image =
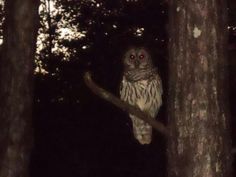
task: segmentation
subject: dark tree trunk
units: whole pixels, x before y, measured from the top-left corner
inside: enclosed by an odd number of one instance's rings
[[[36,45],[36,41],[38,22],[38,10],[39,0],[5,0],[5,20],[3,36],[3,54],[0,61],[0,98],[1,96],[0,108],[0,177],[24,177],[28,176],[28,172],[29,158],[32,142],[31,116],[32,108],[32,98],[33,64]]]
[[[168,111],[169,115],[170,135],[168,146],[168,153],[169,177],[226,177],[230,176],[231,161],[230,154],[229,126],[228,124],[229,114],[227,82],[227,66],[226,49],[227,45],[226,8],[225,0],[196,0],[192,1],[178,0],[171,0],[170,7],[170,32],[169,51],[170,55],[169,64],[169,72],[170,76],[169,85]]]

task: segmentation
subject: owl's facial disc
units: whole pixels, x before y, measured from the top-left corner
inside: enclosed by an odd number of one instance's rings
[[[142,60],[146,57],[145,56],[144,54],[140,54],[139,57],[140,60]]]
[[[150,60],[148,54],[144,51],[142,51],[138,53],[138,58],[139,64],[138,68],[143,69],[148,68],[150,64]]]
[[[126,69],[130,70],[131,69],[135,69],[135,63],[137,56],[136,58],[136,53],[134,49],[131,50],[130,50],[125,54],[125,58],[124,62]]]
[[[129,57],[131,61],[135,60],[136,56],[133,54],[132,53]]]
[[[125,55],[125,57],[124,64],[126,69],[129,70],[146,69],[153,65],[152,64],[151,59],[149,54],[145,49],[141,48],[135,48],[128,50]]]
[[[140,68],[140,64],[141,65],[147,61],[145,61],[146,59],[146,55],[142,53],[138,54],[139,53],[135,54],[130,54],[129,58],[131,63],[133,64],[136,69]]]

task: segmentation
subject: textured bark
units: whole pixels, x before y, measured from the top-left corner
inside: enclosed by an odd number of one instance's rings
[[[3,54],[0,61],[0,98],[1,96],[0,108],[0,177],[24,177],[28,176],[28,172],[29,158],[32,141],[31,123],[32,97],[33,66],[38,23],[38,0],[5,0],[5,20],[3,36],[4,43],[3,44]]]
[[[170,136],[168,147],[168,153],[169,177],[226,177],[230,176],[231,161],[230,154],[230,145],[228,121],[229,117],[227,93],[227,62],[226,55],[227,39],[226,16],[226,7],[225,0],[195,0],[191,1],[179,0],[171,0],[170,5],[170,30],[169,53],[170,57],[169,62],[169,101],[168,105]]]

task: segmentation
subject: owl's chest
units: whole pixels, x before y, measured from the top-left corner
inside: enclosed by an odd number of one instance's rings
[[[150,91],[151,89],[151,84],[149,80],[142,80],[134,82],[130,82],[124,79],[123,80],[121,84],[121,89],[120,93],[121,95],[121,99],[133,105],[137,105],[142,109],[144,106],[147,107],[151,99]]]
[[[136,91],[140,92],[140,96],[139,94],[138,97],[144,96],[148,93],[146,93],[149,88],[149,83],[151,83],[147,80],[140,80],[142,81],[138,81],[130,84],[134,84],[132,85],[138,90]]]
[[[123,80],[121,84],[122,89],[124,89],[124,90],[132,92],[132,93],[136,94],[136,96],[137,98],[141,96],[146,94],[146,90],[148,90],[150,83],[150,81],[148,80],[142,80],[134,82],[126,81],[128,80],[124,79]]]

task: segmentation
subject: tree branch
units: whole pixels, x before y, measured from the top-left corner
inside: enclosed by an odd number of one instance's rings
[[[86,84],[91,90],[94,93],[103,99],[113,104],[124,111],[130,114],[132,114],[136,116],[146,122],[150,125],[156,130],[163,134],[163,135],[167,136],[169,135],[168,130],[161,122],[157,121],[144,112],[140,110],[140,109],[125,102],[121,100],[109,92],[102,88],[97,85],[92,80],[90,72],[86,72],[84,76],[84,79]]]

